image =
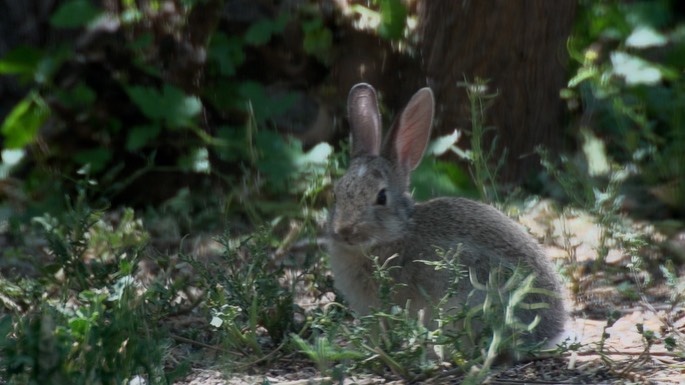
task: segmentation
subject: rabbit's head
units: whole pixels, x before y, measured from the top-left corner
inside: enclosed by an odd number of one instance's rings
[[[433,93],[429,88],[420,89],[411,99],[403,111],[396,119],[381,146],[381,120],[374,88],[362,82],[351,89],[348,99],[348,115],[351,128],[351,160],[349,170],[336,184],[334,188],[336,202],[329,219],[329,232],[334,241],[351,246],[369,247],[379,243],[391,242],[402,237],[410,220],[414,204],[407,191],[411,172],[420,162],[429,139],[434,109]]]

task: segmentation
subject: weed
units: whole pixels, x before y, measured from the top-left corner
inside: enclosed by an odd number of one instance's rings
[[[215,321],[214,325],[229,332],[223,343],[236,344],[227,348],[238,350],[246,354],[263,355],[261,347],[257,340],[259,333],[258,328],[263,327],[274,342],[280,343],[287,334],[295,330],[292,288],[283,288],[278,279],[284,275],[284,268],[271,266],[267,235],[263,231],[237,244],[226,235],[218,239],[224,251],[221,257],[221,266],[226,269],[219,273],[209,265],[202,265],[196,260],[186,257],[181,257],[193,266],[205,281],[204,287],[212,288],[207,294],[207,305],[212,311],[213,320],[219,318],[224,322]]]
[[[240,367],[241,361],[253,363],[268,359],[277,351],[288,345],[291,335],[299,335],[307,325],[302,324],[305,317],[304,311],[294,303],[295,291],[308,287],[322,285],[311,282],[322,275],[315,273],[316,264],[307,260],[301,270],[288,269],[283,264],[277,265],[273,258],[273,237],[269,231],[261,230],[240,240],[234,239],[225,234],[217,239],[224,251],[216,261],[202,261],[190,256],[182,255],[181,259],[191,265],[197,280],[194,284],[203,292],[198,303],[198,310],[205,315],[212,330],[212,339],[221,346],[223,351],[230,352],[231,365]]]
[[[599,155],[594,151],[585,151],[586,163],[581,165],[563,156],[559,159],[564,170],[559,169],[551,160],[545,150],[539,149],[543,166],[558,182],[562,187],[564,191],[576,206],[587,211],[595,218],[599,231],[599,241],[596,246],[597,256],[593,264],[593,274],[605,267],[605,261],[611,248],[619,247],[634,256],[638,256],[638,251],[646,245],[647,236],[636,231],[631,221],[627,219],[622,210],[624,199],[621,188],[632,171],[629,167],[623,167],[611,162],[603,152]],[[586,173],[586,168],[592,168],[598,157],[605,159],[607,163],[602,176],[591,176]],[[572,262],[575,258],[572,244],[568,241],[570,234],[565,232],[565,248]],[[593,145],[588,145],[588,142],[595,142],[600,139],[590,136],[586,136],[586,148],[598,148]]]
[[[666,282],[671,294],[668,303],[670,308],[665,317],[661,318],[665,332],[663,338],[666,348],[670,351],[678,351],[681,356],[685,356],[685,335],[675,326],[675,322],[673,316],[677,308],[685,303],[685,281],[678,276],[676,269],[672,261],[667,261],[665,265],[660,266],[661,271],[666,278]]]
[[[468,153],[468,159],[471,165],[471,175],[483,201],[488,202],[500,202],[497,190],[497,175],[506,158],[506,148],[494,165],[496,159],[495,152],[497,148],[498,138],[496,134],[488,148],[483,142],[487,132],[497,128],[485,126],[486,110],[493,99],[497,97],[497,93],[488,93],[487,82],[478,78],[472,83],[466,81],[459,86],[465,87],[470,104],[471,122],[471,148]]]
[[[322,374],[327,375],[330,373],[331,377],[338,383],[342,383],[344,379],[344,371],[339,367],[333,367],[334,363],[339,362],[343,362],[351,360],[359,360],[365,358],[365,355],[356,350],[338,346],[326,336],[321,335],[314,337],[314,343],[311,344],[298,335],[292,333],[291,337],[299,350],[309,357],[317,365],[318,369]]]
[[[551,294],[533,287],[534,277],[526,275],[517,269],[509,271],[495,269],[489,274],[487,283],[479,283],[475,274],[459,263],[459,249],[452,250],[436,250],[441,259],[434,261],[417,261],[431,266],[437,270],[448,271],[452,279],[445,295],[427,309],[419,310],[416,315],[409,304],[397,304],[393,302],[394,294],[401,287],[392,279],[392,257],[384,261],[372,257],[374,268],[374,279],[379,288],[379,308],[373,309],[369,315],[358,317],[352,325],[341,324],[342,320],[331,321],[331,314],[340,314],[331,311],[325,312],[311,322],[318,332],[306,345],[298,340],[298,347],[328,371],[334,363],[335,352],[347,354],[347,359],[356,359],[347,370],[364,368],[381,374],[386,367],[396,376],[415,382],[430,377],[446,362],[457,367],[466,375],[466,379],[478,383],[489,374],[493,365],[502,354],[512,354],[516,357],[527,355],[540,347],[523,344],[523,336],[537,326],[537,318],[527,325],[516,318],[517,308],[531,309],[545,307],[544,303],[531,304],[524,301],[529,294]],[[467,306],[454,303],[453,297],[463,298],[464,282],[469,277],[473,293],[468,297],[483,298],[483,302]],[[434,315],[430,321],[422,318],[428,314]],[[341,362],[333,368],[343,369]]]
[[[18,306],[0,321],[0,327],[3,338],[0,342],[1,370],[10,384],[121,384],[141,375],[148,384],[163,384],[172,378],[163,371],[163,361],[167,347],[162,329],[157,323],[161,314],[150,303],[156,293],[144,289],[134,278],[137,258],[145,243],[146,236],[131,210],[125,210],[116,228],[104,223],[102,212],[90,209],[85,202],[85,192],[77,198],[63,219],[45,215],[35,220],[45,234],[54,262],[46,265],[44,279],[44,293],[37,297],[30,286],[25,284],[2,289],[3,295],[9,294],[8,298],[34,297],[36,301],[27,309]]]
[[[371,2],[377,10],[374,9],[368,5],[355,4],[350,7],[352,11],[360,15],[362,19],[361,26],[364,27],[374,26],[374,29],[380,37],[390,40],[394,40],[398,41],[408,34],[408,15],[409,11],[404,3],[399,0],[375,0]]]
[[[575,75],[569,80],[568,87],[563,93],[573,109],[583,106],[582,126],[591,125],[592,130],[605,139],[609,153],[620,163],[633,163],[642,181],[646,182],[657,199],[678,212],[683,206],[685,180],[684,165],[685,144],[682,127],[685,90],[681,70],[683,59],[680,53],[685,43],[681,35],[682,20],[672,16],[672,3],[668,1],[642,2],[627,4],[616,1],[598,2],[582,1],[579,10],[578,27],[569,41],[569,53],[578,65]]]

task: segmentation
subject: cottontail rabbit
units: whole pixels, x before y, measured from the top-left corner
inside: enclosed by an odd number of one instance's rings
[[[491,206],[462,198],[443,197],[416,204],[408,193],[411,172],[419,163],[429,140],[434,110],[433,94],[429,88],[423,88],[416,93],[394,123],[381,147],[381,122],[374,87],[363,83],[352,87],[348,99],[348,110],[352,139],[350,168],[334,187],[336,202],[329,219],[329,243],[330,261],[336,287],[345,297],[353,310],[367,315],[370,307],[380,307],[378,286],[372,276],[374,269],[370,256],[379,256],[381,263],[396,254],[389,264],[398,268],[390,269],[390,275],[398,285],[393,301],[402,307],[409,301],[411,311],[424,310],[430,320],[431,303],[444,296],[450,281],[449,274],[417,260],[438,260],[436,249],[459,250],[459,263],[475,272],[479,282],[487,282],[489,272],[501,267],[513,269],[522,268],[536,276],[534,286],[555,294],[531,294],[525,298],[527,303],[546,303],[548,307],[536,310],[518,310],[516,315],[522,322],[529,323],[539,314],[541,321],[525,339],[535,342],[552,339],[562,331],[566,315],[561,296],[562,288],[554,268],[539,246],[521,226]],[[451,307],[473,306],[484,299],[484,294],[471,294],[474,287],[467,277],[459,282],[459,294],[449,302]]]

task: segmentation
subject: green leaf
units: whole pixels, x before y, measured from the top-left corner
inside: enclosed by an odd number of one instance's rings
[[[4,337],[0,341],[0,350],[6,352],[6,347],[11,344],[10,339],[5,336],[9,336],[13,329],[13,317],[7,314],[0,317],[0,334]],[[3,285],[5,286],[8,284],[3,280]]]
[[[84,26],[97,17],[101,13],[100,9],[93,5],[91,1],[85,0],[74,0],[63,3],[53,14],[50,19],[50,23],[55,27],[62,28],[78,28]]]
[[[143,50],[148,49],[152,47],[154,43],[154,35],[148,32],[142,34],[129,43],[128,46],[131,50]]]
[[[48,117],[50,112],[48,107],[37,93],[31,93],[16,105],[8,115],[0,128],[0,131],[5,139],[3,146],[6,148],[20,148],[34,141],[40,128]]]
[[[599,73],[596,67],[592,66],[593,67],[582,67],[578,69],[577,74],[568,81],[568,86],[572,88],[577,86],[579,84],[598,75]]]
[[[264,45],[271,40],[272,35],[279,33],[282,33],[286,25],[289,20],[289,16],[286,14],[281,14],[276,20],[268,19],[263,19],[256,22],[250,26],[244,37],[245,43],[256,46]]]
[[[221,160],[232,163],[240,160],[249,158],[249,148],[246,136],[248,131],[243,127],[235,127],[225,126],[217,128],[217,137],[223,140],[226,145],[216,149],[215,148],[215,153],[219,156]]]
[[[241,97],[239,89],[239,82],[228,78],[225,77],[217,79],[213,84],[208,84],[204,89],[203,98],[211,103],[217,110],[244,109],[244,101]]]
[[[660,83],[662,79],[662,73],[659,67],[639,57],[618,51],[615,51],[610,54],[610,59],[613,66],[613,73],[624,78],[627,85],[639,85],[637,84],[654,85]]]
[[[149,87],[134,86],[126,89],[129,96],[145,116],[154,121],[162,121],[165,116],[165,111],[161,102],[161,94],[157,89]]]
[[[588,129],[582,127],[581,132],[583,139],[582,149],[586,157],[588,165],[588,173],[591,177],[609,174],[610,169],[610,163],[606,151],[604,142]]]
[[[656,29],[663,28],[673,21],[673,9],[670,1],[636,1],[627,3],[618,3],[620,12],[624,13],[625,20],[634,27],[643,26],[649,26]]]
[[[36,70],[43,55],[42,51],[36,48],[27,46],[18,46],[7,53],[0,61],[0,74],[9,75],[19,75],[32,76]]]
[[[220,317],[214,316],[213,315],[211,322],[210,320],[210,325],[216,328],[219,328],[224,322]]]
[[[65,45],[61,45],[47,54],[43,56],[42,60],[39,61],[34,76],[35,81],[40,84],[50,84],[53,77],[66,61],[71,59],[74,55],[73,50]]]
[[[166,119],[167,122],[171,128],[176,128],[193,125],[195,118],[199,115],[202,110],[202,104],[199,98],[192,96],[186,96],[180,89],[166,85],[164,89],[164,99],[170,109],[170,113]]]
[[[169,128],[179,128],[193,126],[195,117],[202,111],[202,105],[199,99],[193,96],[186,96],[184,92],[178,88],[168,84],[165,84],[161,92],[155,88],[149,87],[135,86],[127,88],[127,93],[134,103],[138,106],[145,116],[154,122],[164,122]]]
[[[271,20],[265,19],[252,24],[246,33],[244,37],[245,42],[252,45],[262,45],[269,41],[271,37],[272,33],[270,26],[271,26]]]
[[[401,0],[380,0],[381,23],[379,27],[379,35],[388,39],[400,39],[403,35],[407,17],[407,11],[406,7]]]
[[[459,140],[461,136],[461,131],[454,129],[453,133],[443,136],[441,136],[435,139],[429,144],[426,154],[434,155],[435,156],[439,156],[443,154],[452,148]]]
[[[161,131],[160,125],[152,124],[153,125],[135,126],[130,129],[128,133],[126,146],[127,150],[132,152],[136,151],[145,146],[153,139],[157,138]]]
[[[269,95],[262,84],[255,82],[248,81],[241,84],[239,89],[240,95],[246,100],[250,102],[255,118],[258,123],[262,123],[276,116],[282,115],[292,107],[297,100],[297,95],[292,93],[275,96]]]
[[[96,92],[80,81],[77,85],[70,89],[60,89],[56,91],[56,96],[61,103],[66,107],[73,110],[85,110],[89,108],[97,98]]]
[[[245,55],[242,43],[240,39],[234,36],[230,37],[223,33],[219,32],[214,35],[211,40],[208,54],[209,58],[218,64],[220,74],[224,76],[231,76],[235,75],[237,67],[241,65],[245,59]]]
[[[296,172],[296,160],[304,155],[303,154],[300,143],[294,140],[286,140],[279,134],[275,132],[267,130],[259,130],[255,136],[255,146],[260,152],[260,156],[257,162],[257,167],[261,173],[265,175],[268,182],[277,189],[285,188],[288,180],[292,174]]]
[[[178,159],[178,164],[181,169],[188,171],[199,173],[207,173],[207,174],[211,172],[211,167],[209,159],[209,153],[207,149],[203,147],[201,148],[193,148],[189,155],[183,156]]]
[[[333,147],[329,144],[325,142],[321,142],[312,148],[306,153],[299,156],[295,159],[296,168],[300,169],[305,167],[309,165],[326,165],[330,157],[333,153]]]
[[[636,28],[626,40],[626,46],[636,48],[645,48],[657,46],[662,46],[668,43],[668,39],[663,35],[650,27],[641,26]]]
[[[112,154],[110,150],[105,148],[94,148],[80,151],[74,154],[73,158],[76,163],[83,165],[90,164],[91,166],[91,171],[94,173],[104,170],[106,165],[109,163],[112,158]]]
[[[470,181],[469,175],[453,163],[441,161],[434,158],[429,157],[424,159],[412,175],[413,196],[418,200],[424,200],[439,196],[469,196],[474,195],[474,189]]]
[[[87,319],[81,318],[75,318],[70,320],[68,324],[71,331],[74,335],[80,337],[84,336],[87,332],[90,325]]]
[[[2,165],[12,167],[18,165],[20,161],[25,157],[26,151],[23,149],[3,149],[0,153],[0,158]]]
[[[327,62],[333,42],[332,32],[324,26],[322,19],[317,18],[310,21],[304,21],[302,24],[302,29],[304,33],[303,48],[305,52],[316,57],[323,62]]]

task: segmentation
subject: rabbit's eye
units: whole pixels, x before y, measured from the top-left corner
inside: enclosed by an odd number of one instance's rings
[[[378,193],[376,200],[376,204],[381,205],[385,205],[387,201],[386,192],[386,191],[383,187]]]

